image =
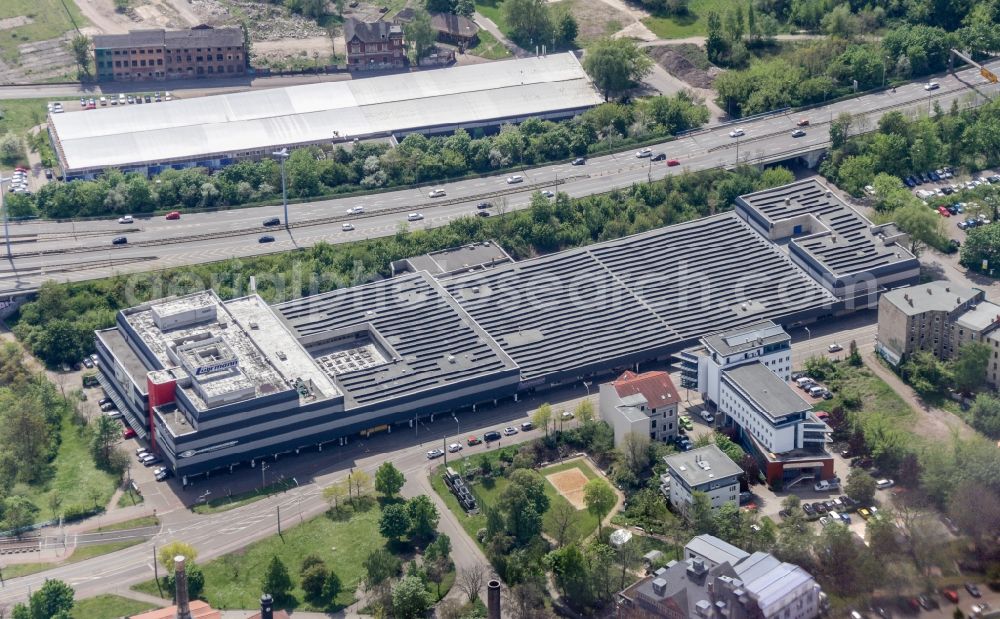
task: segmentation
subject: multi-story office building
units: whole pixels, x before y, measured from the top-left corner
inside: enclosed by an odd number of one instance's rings
[[[93,37],[97,75],[102,81],[132,81],[244,76],[248,65],[243,32],[240,28],[213,28],[209,26],[199,26],[191,29],[176,31],[154,30],[136,30],[123,35],[97,35]]]
[[[627,371],[612,382],[601,385],[599,401],[600,416],[614,428],[616,446],[620,446],[629,432],[648,437],[652,441],[665,442],[677,435],[677,409],[679,397],[670,375],[662,371],[653,371],[640,374]]]
[[[727,503],[738,504],[739,486],[738,477],[743,474],[743,470],[714,444],[686,452],[664,457],[671,480],[670,487],[670,503],[680,513],[687,514],[693,500],[693,492],[698,491],[707,494],[712,505],[716,509]]]

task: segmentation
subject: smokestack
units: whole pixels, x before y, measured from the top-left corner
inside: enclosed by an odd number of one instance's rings
[[[185,566],[185,556],[179,555],[174,557],[175,571],[175,576],[176,619],[191,619],[189,604],[188,588],[187,584]]]
[[[487,585],[488,589],[488,619],[501,619],[501,606],[500,601],[501,597],[500,582],[497,580],[490,580]]]
[[[260,619],[273,619],[273,599],[271,595],[264,593],[260,599]]]

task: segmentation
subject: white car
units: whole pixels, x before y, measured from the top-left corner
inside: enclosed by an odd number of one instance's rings
[[[432,198],[441,197],[446,195],[445,189],[437,188],[439,189],[434,189],[429,192],[428,197]]]
[[[124,215],[118,219],[118,223],[121,224],[132,224],[134,221],[133,216],[129,215]]]
[[[636,152],[635,156],[638,158],[647,158],[652,156],[652,149],[647,147],[640,150]]]
[[[518,431],[518,430],[513,427],[508,427],[504,429],[503,434],[507,436],[517,435]]]
[[[463,447],[460,443],[453,443],[448,445],[448,452],[451,453],[455,453],[460,451],[464,448]]]
[[[352,231],[356,228],[350,223],[343,223],[342,226],[342,231]]]
[[[729,133],[729,137],[733,138],[740,137],[745,135],[744,130],[740,128],[736,128]]]
[[[167,91],[165,92],[164,93],[164,100],[166,101],[170,101],[172,98],[171,92]]]
[[[544,190],[540,192],[540,193],[547,198],[551,198],[555,197],[555,195],[552,191],[548,190]]]
[[[924,85],[924,90],[926,91],[930,91],[938,89],[940,86],[937,82],[931,81]]]
[[[894,486],[894,481],[891,479],[880,479],[876,481],[876,489],[886,489],[890,488]]]
[[[843,350],[842,346],[836,343],[835,343],[828,345],[828,351],[829,353],[833,353],[838,352]]]
[[[107,98],[104,96],[100,96],[99,101],[101,106],[107,106],[108,102]]]
[[[712,414],[707,411],[702,410],[704,411],[701,411],[700,416],[705,422],[710,423],[710,424],[714,422],[714,418]]]
[[[435,449],[428,451],[426,455],[427,459],[435,459],[444,455],[444,451],[440,449]]]
[[[522,175],[513,175],[506,178],[507,184],[515,184],[523,182],[524,178]]]
[[[365,212],[364,206],[355,206],[347,209],[346,214],[350,215],[357,214],[361,214]]]
[[[570,420],[574,418],[574,414],[572,412],[568,411],[563,411],[561,414],[561,419],[565,421],[566,420]]]
[[[423,219],[425,217],[420,213],[410,213],[407,217],[408,221],[418,221]]]

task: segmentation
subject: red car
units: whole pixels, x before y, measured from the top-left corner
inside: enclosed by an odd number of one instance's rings
[[[482,443],[482,441],[479,437],[475,436],[469,436],[467,440],[467,444],[470,446],[478,445],[478,444]]]
[[[797,126],[801,127],[804,126],[810,126],[810,122],[808,118],[803,118],[798,121]]]
[[[950,217],[950,213],[947,208],[943,206],[939,206],[937,210],[942,216],[946,217]]]
[[[166,220],[179,220],[181,216],[181,214],[177,211],[172,211],[168,213],[167,213],[165,217]]]
[[[136,432],[131,428],[126,428],[123,433],[123,439],[131,439],[136,437]]]
[[[957,604],[959,601],[959,596],[956,589],[942,589],[942,595],[951,602]]]
[[[680,164],[679,160],[675,159],[670,159],[666,162],[668,167],[672,167],[680,165]]]

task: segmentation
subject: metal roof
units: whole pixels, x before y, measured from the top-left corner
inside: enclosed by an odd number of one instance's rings
[[[485,121],[591,107],[603,101],[573,53],[560,54],[345,81],[319,83],[177,100],[154,105],[107,108],[49,116],[49,121],[65,168],[74,171],[120,166],[165,164],[206,160],[281,147],[329,142],[336,133],[342,139],[387,135],[394,132]]]
[[[736,386],[760,408],[773,418],[777,420],[792,414],[799,413],[811,409],[811,405],[801,398],[795,390],[782,380],[766,366],[759,361],[754,361],[723,370],[723,376]]]
[[[442,282],[462,306],[514,358],[526,380],[676,346],[707,333],[757,322],[764,318],[777,319],[836,302],[834,297],[734,214],[727,213],[532,259],[497,266],[475,273],[454,276]]]
[[[725,356],[785,341],[790,341],[791,338],[782,327],[769,320],[765,320],[753,324],[706,336],[703,340],[704,345],[719,354]]]
[[[813,581],[813,577],[801,567],[793,564],[782,562],[770,554],[758,551],[733,566],[743,584],[742,588],[748,592],[756,599],[761,610],[765,611],[772,605],[783,602],[786,597],[805,583]]]
[[[707,559],[715,564],[729,563],[734,566],[740,561],[750,556],[747,552],[712,535],[703,534],[694,537],[684,546],[685,550]]]

